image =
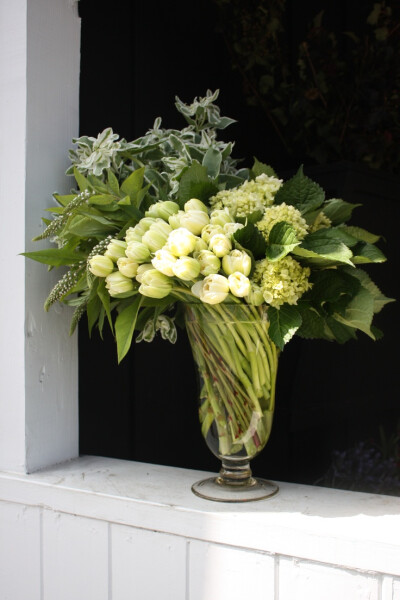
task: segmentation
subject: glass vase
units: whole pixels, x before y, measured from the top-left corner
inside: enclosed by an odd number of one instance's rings
[[[223,463],[218,476],[202,480],[192,485],[192,490],[196,495],[211,500],[225,502],[243,502],[264,499],[277,493],[279,487],[270,481],[253,477],[250,467],[250,460],[260,453],[269,439],[273,419],[278,358],[278,350],[268,336],[269,324],[265,308],[251,306],[244,304],[226,304],[208,305],[199,303],[185,306],[185,322],[199,378],[200,390],[199,412],[202,434],[209,448]]]

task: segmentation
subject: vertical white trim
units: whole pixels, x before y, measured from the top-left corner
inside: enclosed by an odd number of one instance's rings
[[[57,278],[43,266],[18,256],[21,251],[45,248],[47,243],[33,244],[30,240],[42,230],[41,219],[54,191],[67,192],[73,183],[64,176],[72,137],[78,135],[79,95],[80,23],[76,5],[67,0],[2,0],[0,8],[0,114],[0,160],[1,168],[0,201],[3,210],[0,254],[7,265],[7,277],[0,296],[0,390],[0,469],[31,472],[42,467],[76,457],[78,453],[78,386],[77,339],[68,337],[70,311],[56,308],[47,316],[43,310],[43,301]]]

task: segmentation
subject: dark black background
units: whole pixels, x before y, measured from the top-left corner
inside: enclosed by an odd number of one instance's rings
[[[231,69],[230,58],[221,35],[217,9],[211,0],[160,3],[137,1],[100,2],[95,0],[81,0],[82,34],[80,134],[95,136],[108,125],[128,141],[138,137],[151,127],[156,116],[163,116],[163,126],[181,128],[185,124],[173,105],[176,94],[187,103],[211,89],[220,88],[221,113],[239,120],[224,133],[225,139],[236,140],[234,156],[243,157],[245,166],[251,164],[253,155],[277,168],[280,173],[295,165],[285,163],[279,144],[261,112],[246,105],[238,74]],[[377,437],[380,423],[390,433],[394,432],[399,414],[397,367],[398,307],[391,303],[379,317],[376,324],[386,331],[384,340],[374,343],[361,333],[359,341],[342,346],[326,342],[293,340],[281,356],[278,376],[276,417],[270,441],[262,454],[252,462],[255,474],[282,480],[312,483],[328,468],[332,449],[345,449],[358,440]],[[175,347],[162,340],[135,345],[118,368],[115,343],[107,331],[102,342],[95,333],[89,341],[83,321],[79,331],[80,363],[80,452],[213,471],[219,464],[206,447],[200,433],[196,406],[197,392],[195,372],[185,331],[180,331]],[[306,173],[320,181],[329,192],[354,202],[363,201],[364,207],[357,214],[356,223],[384,235],[387,241],[381,247],[391,260],[385,265],[374,265],[370,273],[388,296],[398,297],[398,255],[395,249],[399,219],[399,180],[374,173],[369,181],[364,168],[345,164],[325,170],[306,166]],[[342,30],[357,17],[362,2],[315,2],[289,4],[289,34],[294,45],[311,17],[324,7],[332,24]]]

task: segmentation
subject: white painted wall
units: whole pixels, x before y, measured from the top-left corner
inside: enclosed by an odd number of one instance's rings
[[[33,244],[31,239],[42,231],[41,217],[45,216],[44,209],[52,204],[52,192],[67,192],[72,183],[63,175],[68,165],[67,149],[78,132],[80,39],[80,24],[76,3],[69,0],[0,0],[0,204],[2,211],[0,241],[0,255],[5,266],[0,297],[0,468],[28,472],[78,455],[78,434],[77,339],[68,336],[70,312],[57,307],[46,316],[42,305],[56,279],[44,266],[19,256],[20,251],[44,248],[46,242]]]
[[[400,498],[281,483],[278,496],[259,502],[230,505],[202,500],[190,491],[191,484],[206,474],[188,470],[95,457],[82,457],[75,461],[30,475],[0,473],[0,600],[193,600],[246,600],[253,597],[262,600],[400,600]]]

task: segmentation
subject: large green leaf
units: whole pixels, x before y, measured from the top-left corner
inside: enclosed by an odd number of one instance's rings
[[[381,236],[371,233],[364,229],[354,226],[342,226],[340,229],[346,232],[358,240],[366,242],[371,244],[375,244],[379,240]]]
[[[89,217],[82,215],[74,217],[73,221],[69,223],[67,228],[69,232],[75,235],[80,237],[87,238],[92,236],[103,235],[110,233],[117,228],[113,223],[108,222],[104,220],[106,222],[98,222],[97,219]]]
[[[385,256],[375,245],[364,242],[359,242],[353,249],[354,256],[352,260],[354,264],[377,263],[381,263],[387,261]]]
[[[57,267],[59,266],[72,265],[76,264],[81,261],[84,257],[83,253],[78,253],[65,248],[50,248],[31,252],[22,253],[22,255],[41,263]]]
[[[220,151],[213,147],[209,147],[204,156],[202,163],[203,166],[206,167],[208,176],[213,179],[217,177],[219,173],[222,160],[222,156]]]
[[[372,318],[373,318],[374,300],[372,295],[368,290],[363,287],[362,286],[357,295],[349,302],[344,310],[340,313],[336,313],[332,316],[339,322],[350,327],[361,330],[374,340],[375,338],[371,330]]]
[[[353,277],[358,279],[363,287],[367,289],[372,296],[374,301],[373,312],[378,313],[386,304],[396,301],[392,298],[389,298],[384,295],[376,284],[374,283],[366,272],[359,268],[350,270],[348,267],[344,267],[345,272],[350,271],[350,273]]]
[[[300,244],[294,229],[290,224],[284,221],[282,221],[275,224],[272,228],[269,234],[268,243],[266,251],[266,257],[272,262],[279,260],[285,256]]]
[[[81,192],[89,188],[90,187],[90,183],[82,173],[80,173],[76,167],[74,167],[73,172],[75,178],[77,182],[79,188]]]
[[[319,271],[314,271],[310,279],[312,287],[303,297],[313,305],[319,312],[331,314],[341,306],[347,304],[359,291],[361,287],[360,281],[351,275],[352,271],[346,272],[340,269],[326,269]]]
[[[138,294],[135,298],[132,303],[122,310],[117,317],[115,323],[115,335],[117,343],[118,362],[119,364],[128,352],[131,344],[136,322],[142,299],[142,295]]]
[[[233,238],[243,248],[251,252],[255,260],[259,260],[265,258],[267,246],[266,242],[260,231],[252,223],[248,223],[245,227],[239,229],[234,233]]]
[[[127,177],[121,185],[121,191],[125,194],[129,196],[133,205],[138,206],[136,201],[139,193],[143,186],[145,166],[134,171]]]
[[[297,308],[300,313],[302,319],[302,323],[296,333],[301,337],[307,339],[323,339],[332,340],[334,339],[329,329],[327,330],[325,318],[312,306],[308,303],[304,302],[299,302]]]
[[[105,286],[105,279],[100,279],[97,290],[97,294],[104,308],[110,327],[111,331],[113,331],[113,326],[111,314],[110,303],[110,296]]]
[[[266,164],[261,162],[255,157],[254,158],[254,163],[251,169],[250,173],[252,177],[253,178],[254,178],[262,174],[267,174],[265,175],[276,177],[277,179],[277,175],[276,173],[272,167]]]
[[[361,204],[355,204],[349,203],[340,199],[334,199],[326,200],[322,208],[324,213],[331,221],[333,225],[337,225],[341,224],[350,219],[352,212],[356,207],[361,206]]]
[[[198,198],[207,204],[210,197],[218,192],[218,188],[208,177],[207,168],[194,161],[193,163],[184,173],[181,178],[178,193],[178,200],[181,207],[183,207],[186,202],[192,198]]]
[[[293,205],[303,214],[318,208],[323,204],[325,197],[325,192],[318,184],[304,175],[302,167],[301,166],[296,175],[282,185],[276,194],[274,202],[276,204],[286,203],[288,205]]]
[[[294,305],[283,304],[280,309],[270,306],[268,309],[268,317],[270,322],[269,331],[269,335],[272,341],[282,350],[284,346],[294,335],[301,325],[302,319],[299,311]]]
[[[322,267],[326,262],[341,263],[352,265],[351,259],[353,254],[351,250],[341,241],[332,237],[329,229],[323,229],[310,234],[305,238],[301,244],[293,249],[293,253],[301,257],[313,259],[323,259],[320,263]]]

